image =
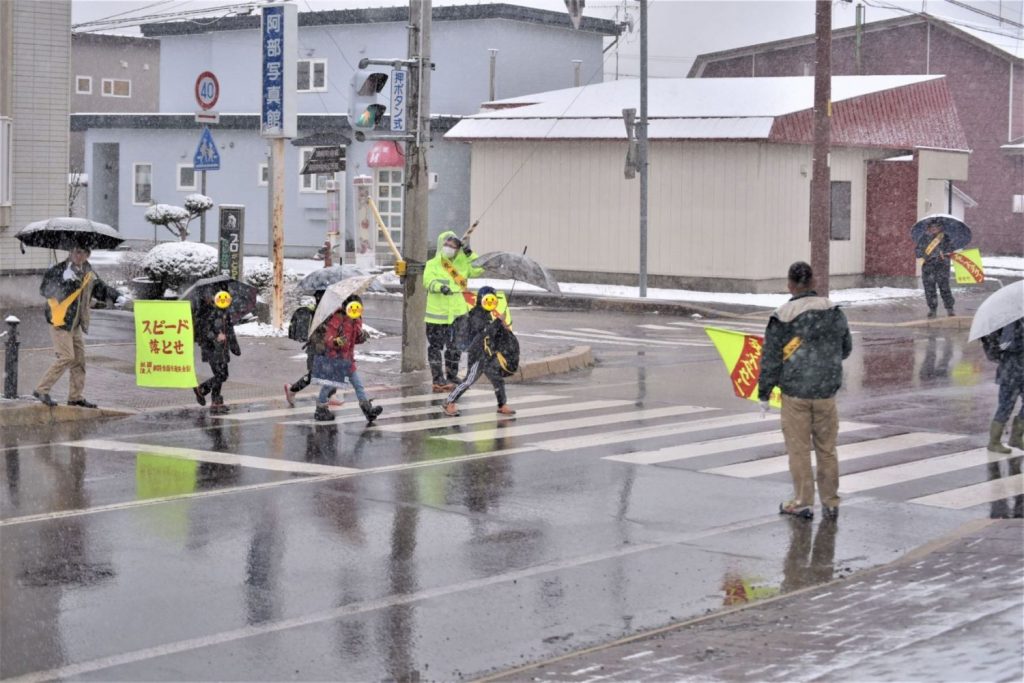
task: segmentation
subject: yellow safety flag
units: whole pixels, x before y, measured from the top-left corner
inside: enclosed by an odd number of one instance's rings
[[[713,327],[704,327],[705,331],[714,344],[729,373],[735,396],[758,402],[757,387],[759,378],[763,341],[762,337],[737,331]],[[774,407],[781,407],[781,391],[776,386],[770,397],[770,404]]]
[[[172,301],[144,300],[135,302],[134,310],[136,345],[136,377],[138,386],[164,388],[191,388],[196,386],[193,339],[194,335],[190,301]]]
[[[979,248],[974,248],[951,253],[951,258],[953,262],[956,283],[961,284],[976,284],[984,282],[985,277]]]

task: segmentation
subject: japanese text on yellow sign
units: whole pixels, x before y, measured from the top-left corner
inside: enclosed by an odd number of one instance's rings
[[[985,280],[980,251],[977,247],[972,249],[962,250],[951,254],[954,270],[956,283],[961,284],[978,284]]]
[[[165,388],[191,388],[197,384],[195,373],[191,306],[189,301],[155,301],[136,301],[134,309],[136,346],[136,377],[138,386]]]
[[[758,402],[757,388],[760,372],[760,367],[763,339],[758,336],[721,328],[705,327],[705,331],[714,344],[729,373],[734,393],[738,397]],[[781,392],[776,386],[770,397],[770,404],[774,407],[781,407]]]

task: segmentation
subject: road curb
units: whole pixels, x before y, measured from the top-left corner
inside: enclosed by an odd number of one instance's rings
[[[724,609],[620,638],[610,642],[590,647],[494,673],[473,680],[473,683],[487,683],[516,677],[556,663],[658,636],[704,623],[735,613],[757,608],[784,600],[797,598],[805,594],[831,586],[842,585],[854,579],[915,562],[993,524],[1005,520],[985,519],[976,519],[965,523],[948,534],[911,549],[899,557],[889,562],[855,572],[847,576],[834,578],[830,581],[802,588],[786,593]]]
[[[0,402],[0,412],[3,416],[2,422],[4,427],[32,427],[49,425],[58,423],[91,420],[99,418],[125,417],[139,412],[117,408],[113,409],[104,407],[95,409],[61,405],[50,407],[44,405],[33,399],[16,399]]]

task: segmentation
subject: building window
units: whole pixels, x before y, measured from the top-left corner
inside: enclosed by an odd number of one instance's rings
[[[326,68],[327,64],[326,59],[297,60],[297,70],[296,89],[300,92],[305,92],[326,91]]]
[[[152,199],[152,164],[148,163],[134,163],[132,175],[133,181],[133,203],[137,205],[147,205],[151,203]]]
[[[389,231],[392,239],[396,245],[402,245],[403,234],[402,223],[404,196],[404,170],[392,168],[383,168],[376,171],[376,189],[377,205],[382,221]]]
[[[1024,213],[1024,194],[1014,194],[1012,202],[1012,213]]]
[[[12,147],[12,119],[8,117],[0,117],[0,206],[10,206],[12,202],[12,180],[11,175],[12,169],[11,165]]]
[[[268,186],[269,178],[269,163],[260,163],[258,166],[258,171],[257,186]]]
[[[102,96],[107,97],[118,97],[127,98],[131,97],[131,81],[119,79],[102,79]]]
[[[182,191],[197,191],[196,178],[197,175],[192,164],[177,164],[177,190]]]
[[[88,95],[92,94],[92,77],[88,76],[76,76],[76,94]]]
[[[847,241],[851,239],[851,193],[852,183],[848,181],[832,181],[831,186],[831,197],[830,236],[831,240],[838,240]]]
[[[313,154],[314,147],[301,147],[299,156],[300,162],[300,192],[326,192],[326,181],[334,179],[334,173],[325,173],[301,175],[301,171],[312,154]]]

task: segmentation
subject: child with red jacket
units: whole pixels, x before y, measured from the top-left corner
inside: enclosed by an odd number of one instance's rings
[[[370,424],[383,412],[383,407],[375,407],[367,397],[355,364],[355,345],[367,341],[368,335],[362,328],[362,303],[359,295],[352,295],[343,302],[342,307],[331,316],[324,325],[324,352],[314,359],[312,374],[314,382],[322,385],[313,419],[320,421],[333,421],[335,417],[328,407],[328,399],[338,389],[343,388],[346,378],[352,386],[357,396],[361,410]]]

